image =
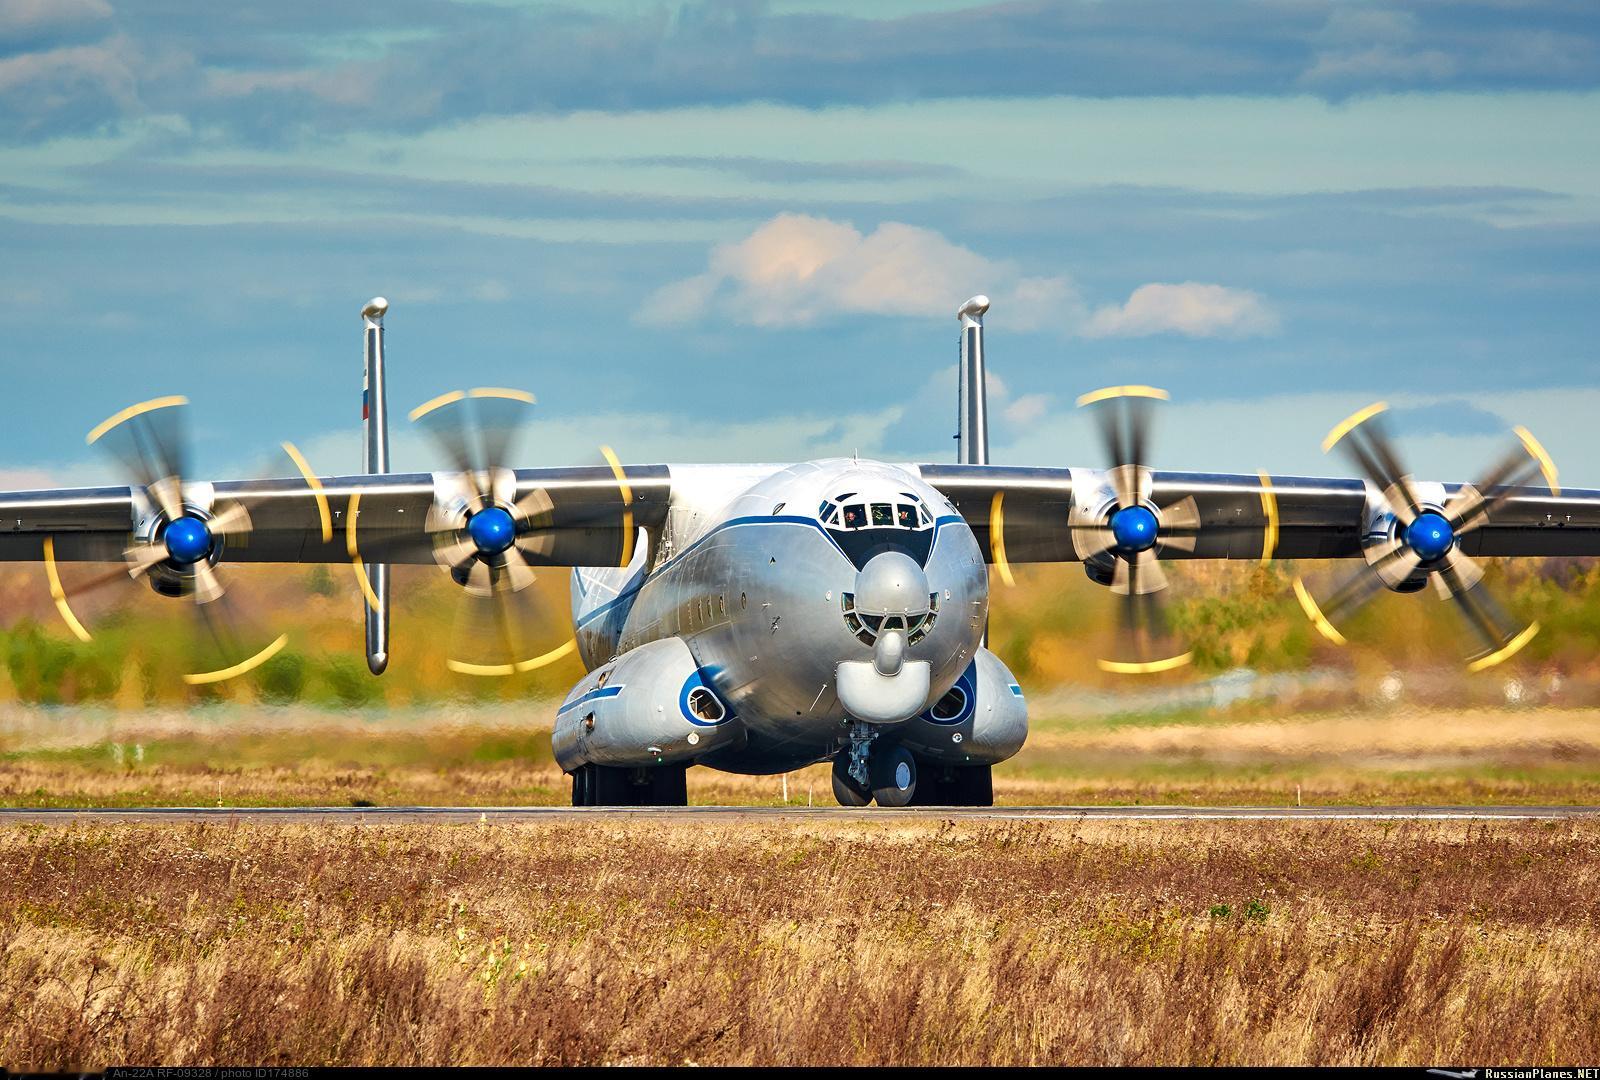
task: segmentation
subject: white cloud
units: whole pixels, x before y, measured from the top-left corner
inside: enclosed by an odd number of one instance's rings
[[[1325,47],[1316,52],[1314,64],[1301,74],[1300,81],[1307,84],[1349,83],[1356,84],[1372,81],[1435,82],[1447,80],[1458,72],[1458,63],[1449,53],[1434,49],[1415,49],[1410,46],[1417,36],[1417,20],[1414,14],[1377,8],[1352,8],[1335,8],[1319,36]]]
[[[1277,317],[1257,293],[1213,284],[1186,282],[1181,284],[1148,283],[1134,290],[1125,304],[1100,307],[1089,319],[1081,331],[1087,337],[1140,336],[1171,332],[1194,337],[1240,337],[1272,333],[1278,326]]]
[[[1027,425],[1035,422],[1044,416],[1051,402],[1050,396],[1043,394],[1029,394],[1018,398],[1003,409],[1003,415],[1006,420],[1017,425]]]
[[[779,214],[738,243],[719,245],[711,253],[707,272],[669,284],[650,296],[637,315],[642,322],[661,325],[685,323],[706,315],[714,305],[722,306],[733,321],[763,327],[807,326],[843,313],[916,317],[949,316],[966,297],[982,290],[1005,308],[1009,325],[1027,329],[1062,322],[1066,314],[1082,310],[1074,288],[1066,277],[1025,277],[1010,262],[987,259],[929,229],[888,221],[865,235],[847,223],[803,215]]]
[[[109,18],[113,13],[111,6],[103,0],[0,0],[0,38],[25,31],[35,32],[48,28],[55,28],[81,22]]]
[[[53,474],[50,470],[35,468],[22,468],[20,469],[0,469],[0,490],[30,490],[50,488],[57,485]]]
[[[1009,330],[1049,329],[1091,337],[1136,336],[1172,332],[1198,337],[1259,335],[1276,329],[1277,319],[1258,294],[1209,283],[1144,284],[1124,303],[1089,312],[1071,279],[1064,275],[1025,275],[1011,261],[988,259],[928,229],[887,221],[866,235],[847,223],[803,215],[779,214],[740,241],[712,248],[706,272],[664,285],[647,298],[635,318],[648,325],[680,325],[717,314],[729,321],[761,327],[809,326],[836,316],[863,315],[928,318],[950,315],[965,296],[986,291]]]

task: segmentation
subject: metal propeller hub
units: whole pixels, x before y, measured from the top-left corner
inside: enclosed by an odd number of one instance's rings
[[[1433,562],[1445,556],[1450,550],[1455,541],[1455,532],[1449,522],[1439,513],[1432,511],[1425,511],[1418,514],[1404,530],[1403,542],[1424,562]]]
[[[180,565],[192,565],[205,559],[212,553],[214,542],[210,530],[204,521],[195,516],[184,515],[169,522],[163,531],[162,538],[171,560]]]
[[[481,554],[490,556],[502,554],[512,547],[516,539],[516,525],[511,513],[498,506],[488,506],[472,514],[467,522],[466,529],[473,543]]]
[[[1109,524],[1118,548],[1127,552],[1141,552],[1154,547],[1158,538],[1158,522],[1154,512],[1141,505],[1121,507],[1112,514]]]

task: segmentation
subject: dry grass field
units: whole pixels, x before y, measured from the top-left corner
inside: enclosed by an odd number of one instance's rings
[[[14,1069],[65,1069],[144,1060],[172,1064],[705,1063],[1567,1063],[1600,1059],[1600,830],[1583,823],[1118,822],[1058,823],[750,821],[664,830],[649,821],[605,819],[537,825],[300,826],[248,825],[11,827],[0,831],[0,1062]]]

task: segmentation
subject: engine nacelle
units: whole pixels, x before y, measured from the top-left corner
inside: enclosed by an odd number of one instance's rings
[[[674,637],[648,643],[593,671],[574,687],[558,710],[552,738],[556,762],[568,773],[585,764],[632,767],[690,763],[712,752],[742,749],[747,737],[744,726],[705,678],[684,641]]]
[[[954,765],[992,765],[1016,755],[1027,736],[1027,709],[1020,685],[999,658],[986,648],[979,648],[972,663],[955,684],[933,707],[910,721],[897,733],[898,741],[919,757]]]

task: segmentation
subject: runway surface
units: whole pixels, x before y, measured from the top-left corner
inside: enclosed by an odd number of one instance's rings
[[[0,808],[0,824],[35,824],[238,822],[298,824],[525,823],[630,818],[716,823],[751,819],[897,821],[944,819],[969,820],[1072,820],[1177,821],[1240,820],[1267,821],[1302,820],[1388,821],[1393,820],[1494,820],[1585,819],[1600,821],[1600,806],[1187,807],[1183,806],[1079,806],[956,808],[735,807],[723,806],[588,808],[549,807],[412,807],[286,807],[252,808],[205,807],[24,809]]]

